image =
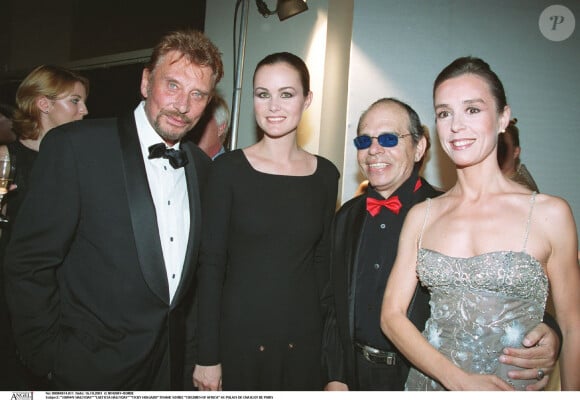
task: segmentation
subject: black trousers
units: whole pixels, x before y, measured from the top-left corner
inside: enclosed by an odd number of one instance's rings
[[[404,386],[406,381],[409,370],[408,366],[403,362],[397,359],[397,365],[390,366],[385,364],[379,364],[370,362],[364,358],[362,354],[356,352],[356,375],[358,387],[356,389],[360,391],[400,391],[404,390]]]

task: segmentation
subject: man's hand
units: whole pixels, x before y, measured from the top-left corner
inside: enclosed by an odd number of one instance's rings
[[[194,369],[193,376],[193,385],[201,391],[222,391],[222,381],[221,364],[211,366],[204,366],[196,365]]]
[[[327,384],[324,389],[326,391],[349,391],[348,387],[345,383],[338,381],[332,381]]]
[[[525,369],[521,370],[515,370],[508,372],[508,376],[513,379],[537,379],[539,368],[543,371],[544,377],[531,385],[527,386],[527,390],[540,390],[546,387],[550,374],[556,365],[559,346],[559,339],[555,332],[544,323],[541,323],[526,335],[523,341],[523,348],[505,348],[499,359],[502,363],[519,367]]]

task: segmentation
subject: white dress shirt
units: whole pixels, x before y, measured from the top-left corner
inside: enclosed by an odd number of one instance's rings
[[[180,281],[189,237],[190,219],[190,213],[187,186],[184,168],[174,169],[165,158],[148,159],[150,146],[164,141],[154,129],[147,118],[144,108],[144,102],[141,102],[135,110],[134,114],[148,181],[156,212],[157,222],[169,288],[170,301],[172,301]],[[178,150],[181,144],[177,143],[172,148]]]

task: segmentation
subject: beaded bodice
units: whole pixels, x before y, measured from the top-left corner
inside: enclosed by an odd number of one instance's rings
[[[417,272],[423,285],[432,290],[432,295],[454,296],[458,294],[477,293],[477,296],[484,297],[500,295],[504,298],[518,298],[523,302],[530,302],[538,304],[544,304],[546,300],[548,291],[548,279],[539,261],[525,252],[501,251],[488,253],[468,258],[460,258],[447,256],[432,250],[421,248],[418,254]]]

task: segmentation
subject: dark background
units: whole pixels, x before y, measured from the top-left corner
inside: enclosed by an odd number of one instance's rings
[[[177,0],[155,1],[133,0],[57,0],[51,1],[29,0],[24,2],[20,0],[3,0],[0,9],[0,102],[13,105],[16,89],[23,78],[36,66],[42,64],[58,64],[75,70],[90,80],[90,90],[87,104],[89,111],[87,118],[115,116],[132,111],[140,99],[140,79],[145,60],[123,59],[123,53],[139,50],[151,49],[164,34],[174,29],[189,28],[204,30],[206,0]],[[96,57],[108,59],[97,64],[87,61]],[[23,49],[21,43],[27,43]],[[31,35],[24,38],[20,35]]]

